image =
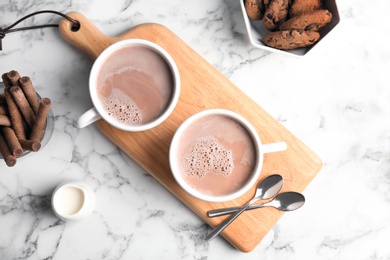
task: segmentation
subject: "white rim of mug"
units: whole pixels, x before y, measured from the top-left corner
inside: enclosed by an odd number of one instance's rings
[[[180,125],[176,131],[171,142],[169,154],[169,161],[172,174],[179,185],[188,193],[194,197],[209,202],[223,202],[235,199],[241,196],[249,190],[256,182],[260,175],[263,163],[263,153],[261,148],[262,144],[259,136],[255,128],[242,116],[232,111],[223,109],[208,109],[197,113],[191,116]],[[247,130],[251,137],[255,146],[257,159],[252,175],[248,182],[238,190],[230,194],[218,196],[207,195],[200,192],[189,185],[182,177],[180,171],[177,154],[180,139],[187,127],[202,117],[210,116],[212,115],[217,115],[226,116],[235,120],[238,122]]]
[[[91,70],[89,80],[89,87],[91,99],[96,109],[103,119],[110,124],[115,127],[122,130],[136,132],[150,129],[162,123],[173,111],[178,101],[180,93],[180,76],[179,71],[175,62],[168,52],[160,46],[152,42],[141,39],[127,39],[115,43],[106,48],[98,57],[94,63]],[[97,101],[98,100],[96,88],[97,82],[97,75],[105,59],[114,52],[126,46],[138,46],[136,45],[148,47],[163,57],[169,66],[172,74],[173,84],[173,91],[171,99],[165,111],[158,117],[149,123],[137,125],[127,125],[119,122],[107,115]]]

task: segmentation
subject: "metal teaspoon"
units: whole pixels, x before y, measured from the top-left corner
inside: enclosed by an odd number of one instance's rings
[[[284,211],[292,211],[297,209],[303,206],[305,202],[305,198],[302,194],[295,192],[285,192],[277,195],[272,201],[262,204],[251,205],[247,210],[251,210],[259,208],[268,207],[273,207],[279,210]],[[211,210],[207,213],[210,218],[231,214],[241,209],[241,207],[231,207],[229,208],[225,208],[221,209]]]
[[[218,226],[212,230],[212,231],[206,238],[206,240],[211,240],[217,236],[221,232],[232,222],[242,213],[255,202],[262,199],[269,199],[275,196],[279,192],[283,185],[283,179],[281,175],[276,175],[269,176],[260,182],[257,187],[255,195],[245,206],[241,208],[224,221]]]

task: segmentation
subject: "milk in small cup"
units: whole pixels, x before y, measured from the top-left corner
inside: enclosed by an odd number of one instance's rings
[[[171,170],[175,179],[182,188],[190,194],[199,199],[212,202],[220,202],[234,199],[242,195],[254,185],[260,174],[263,162],[263,153],[281,151],[286,149],[286,144],[281,142],[263,145],[255,129],[245,118],[229,110],[217,109],[211,109],[197,113],[186,120],[177,130],[171,142],[169,158]]]
[[[82,115],[77,122],[78,127],[82,128],[92,123],[101,118],[113,126],[122,130],[129,131],[141,131],[149,129],[156,126],[165,120],[173,110],[177,103],[180,91],[180,76],[176,65],[171,56],[162,48],[156,44],[142,39],[129,39],[115,43],[102,52],[95,62],[91,70],[89,84],[90,94],[94,107]]]
[[[81,182],[66,182],[68,183],[63,183],[57,186],[52,195],[51,203],[53,211],[56,216],[63,220],[79,220],[84,218],[91,214],[95,206],[96,202],[95,194],[91,187],[85,183]]]

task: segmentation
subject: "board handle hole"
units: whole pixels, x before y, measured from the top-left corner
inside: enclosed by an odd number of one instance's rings
[[[75,22],[77,23],[73,23],[70,29],[72,32],[76,32],[80,30],[81,26],[80,22],[78,21]]]

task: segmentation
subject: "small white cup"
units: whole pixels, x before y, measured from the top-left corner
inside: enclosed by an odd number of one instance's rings
[[[196,198],[210,202],[222,202],[232,200],[239,197],[248,191],[255,183],[258,179],[263,165],[263,157],[265,153],[277,152],[282,151],[287,149],[287,146],[285,142],[279,142],[267,144],[262,144],[256,130],[245,118],[238,114],[228,110],[220,109],[208,109],[210,110],[205,110],[193,115],[183,122],[176,131],[171,142],[169,154],[169,161],[171,170],[174,177],[178,184],[188,193]],[[229,117],[242,125],[249,133],[253,141],[255,147],[257,159],[251,176],[247,182],[240,188],[234,192],[227,195],[210,195],[204,194],[192,187],[183,179],[178,158],[178,152],[180,144],[180,139],[187,127],[204,117],[210,116],[212,115],[219,115]],[[227,128],[226,131],[230,131]]]
[[[66,182],[68,183],[63,183],[57,186],[52,195],[51,202],[52,208],[55,215],[59,218],[63,220],[79,220],[84,218],[91,214],[94,209],[96,202],[95,194],[92,188],[83,182]]]
[[[80,117],[77,122],[77,127],[82,128],[102,118],[111,125],[121,130],[135,132],[147,130],[156,126],[163,122],[173,111],[178,101],[180,92],[180,75],[176,64],[171,56],[160,46],[152,42],[141,39],[129,39],[125,40],[119,41],[111,45],[103,51],[95,61],[92,67],[89,78],[89,88],[90,94],[94,107],[89,110],[82,115]],[[135,125],[123,124],[108,115],[98,100],[97,89],[97,78],[101,66],[112,53],[120,49],[129,46],[143,46],[151,49],[163,57],[170,68],[172,74],[173,84],[172,89],[173,87],[172,95],[169,103],[165,110],[160,115],[152,121],[144,124]]]

